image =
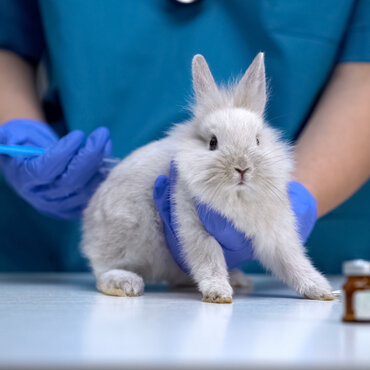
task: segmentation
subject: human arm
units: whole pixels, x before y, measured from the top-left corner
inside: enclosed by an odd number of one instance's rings
[[[35,67],[14,53],[6,50],[0,50],[0,125],[13,118],[25,117],[41,121],[45,119],[39,102],[37,97],[36,88],[36,74]]]
[[[99,184],[106,176],[98,171],[104,156],[109,156],[111,151],[111,144],[109,138],[109,131],[105,128],[98,128],[85,140],[85,135],[80,131],[73,131],[60,140],[50,126],[45,122],[41,107],[36,94],[35,71],[31,64],[17,55],[7,51],[0,51],[0,144],[21,145],[27,145],[45,148],[46,152],[44,156],[22,159],[0,155],[0,167],[8,183],[18,194],[35,208],[45,214],[64,219],[75,219],[80,217],[85,206]]]
[[[312,116],[298,140],[295,151],[296,165],[295,177],[297,181],[302,183],[313,195],[317,202],[318,218],[334,209],[349,197],[370,177],[370,63],[346,63],[337,66],[331,79]]]

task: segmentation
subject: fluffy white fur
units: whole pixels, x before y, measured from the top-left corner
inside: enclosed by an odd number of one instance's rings
[[[232,287],[221,247],[214,238],[207,233],[199,220],[195,206],[196,198],[209,205],[233,222],[248,238],[252,238],[255,255],[265,267],[301,294],[313,299],[332,299],[330,286],[326,279],[314,268],[307,257],[296,230],[295,217],[291,210],[287,192],[287,184],[291,177],[293,162],[290,148],[280,140],[278,133],[264,122],[263,116],[266,100],[266,86],[263,54],[259,53],[237,86],[223,89],[218,88],[204,58],[198,54],[193,60],[193,82],[196,98],[192,120],[174,127],[166,138],[149,144],[135,151],[118,165],[96,192],[84,214],[84,220],[82,248],[89,260],[97,278],[97,287],[101,292],[112,295],[127,296],[143,294],[144,282],[166,281],[172,284],[188,283],[190,278],[179,269],[168,252],[165,242],[162,222],[153,200],[153,185],[158,175],[169,174],[170,161],[174,159],[179,172],[173,201],[176,205],[176,215],[185,259],[191,270],[191,277],[197,284],[205,301],[227,303],[232,302]],[[249,286],[249,282],[237,272],[230,278],[237,285]],[[216,150],[210,150],[210,141],[213,136],[217,136],[218,146]],[[241,174],[234,169],[248,169],[241,184]]]

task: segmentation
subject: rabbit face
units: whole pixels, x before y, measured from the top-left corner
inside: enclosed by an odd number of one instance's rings
[[[230,108],[214,112],[207,116],[202,124],[201,134],[204,139],[206,152],[204,155],[209,156],[211,167],[219,169],[218,178],[219,181],[223,179],[228,185],[237,187],[244,186],[252,180],[257,164],[261,141],[262,123],[262,119],[252,112],[239,108]]]
[[[188,181],[197,193],[226,197],[233,194],[247,198],[258,194],[261,190],[265,192],[272,191],[278,186],[284,186],[291,171],[290,153],[286,145],[280,142],[278,134],[264,123],[262,118],[258,114],[242,108],[227,108],[210,113],[203,117],[201,122],[196,122],[193,130],[188,133],[189,137],[183,140],[179,147],[179,164]]]
[[[194,110],[194,120],[188,124],[176,129],[183,134],[178,139],[178,165],[190,188],[202,199],[219,196],[225,199],[231,195],[243,196],[245,198],[261,195],[261,191],[265,193],[280,191],[285,186],[291,170],[290,152],[288,147],[279,140],[279,134],[264,123],[263,115],[266,99],[266,93],[263,55],[259,54],[238,84],[234,89],[222,90],[217,87],[209,69],[203,57],[197,55],[193,61],[193,82],[197,100]]]

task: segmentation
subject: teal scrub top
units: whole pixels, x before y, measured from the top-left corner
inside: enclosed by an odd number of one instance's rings
[[[192,93],[190,68],[192,56],[198,52],[205,56],[218,82],[226,81],[230,76],[240,76],[260,50],[265,52],[267,77],[269,82],[270,98],[267,109],[267,119],[271,125],[282,130],[286,139],[294,141],[302,130],[336,63],[353,62],[370,62],[370,0],[289,0],[200,0],[188,6],[172,0],[62,0],[27,0],[0,0],[0,48],[11,50],[35,65],[44,58],[47,66],[50,87],[44,98],[44,107],[49,122],[62,133],[79,128],[88,133],[102,124],[110,128],[114,155],[124,157],[133,150],[163,136],[172,123],[180,122],[188,117],[186,106]],[[15,195],[2,179],[0,183],[0,271],[83,271],[89,267],[79,252],[80,223],[55,220],[40,214]],[[368,182],[353,196],[336,210],[319,220],[307,244],[308,252],[317,267],[328,273],[340,273],[342,261],[355,258],[370,259],[370,186]],[[252,263],[251,270],[259,268]]]

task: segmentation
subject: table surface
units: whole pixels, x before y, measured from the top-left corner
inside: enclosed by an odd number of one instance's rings
[[[171,290],[163,286],[148,287],[143,297],[127,298],[105,296],[95,291],[94,278],[89,274],[0,274],[0,368],[93,368],[133,368],[184,369],[194,367],[207,369],[228,368],[289,369],[306,368],[355,369],[370,368],[370,325],[341,323],[342,303],[339,299],[331,302],[312,301],[299,298],[296,293],[269,276],[250,275],[256,286],[253,293],[236,291],[233,305],[202,303],[200,294],[193,287]],[[341,277],[330,277],[334,289],[339,289],[344,281]]]

